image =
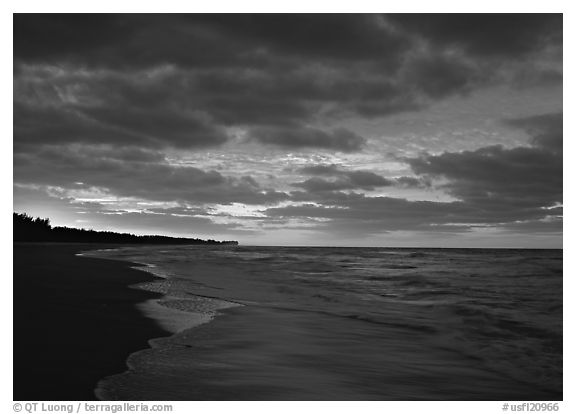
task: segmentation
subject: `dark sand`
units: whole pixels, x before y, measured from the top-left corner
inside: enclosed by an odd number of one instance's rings
[[[114,247],[82,244],[36,244],[14,243],[14,318],[14,400],[95,400],[94,390],[99,380],[108,375],[122,372],[127,369],[125,360],[131,353],[148,347],[148,339],[169,335],[152,321],[144,317],[135,307],[136,303],[160,296],[154,293],[129,288],[129,285],[155,279],[151,274],[130,269],[133,263],[74,256],[80,251]]]

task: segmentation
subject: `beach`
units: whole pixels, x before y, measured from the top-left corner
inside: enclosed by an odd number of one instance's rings
[[[555,252],[419,249],[289,248],[168,246],[28,245],[14,245],[14,316],[14,399],[23,400],[390,400],[562,400],[562,290],[561,253]],[[474,273],[466,270],[474,262]]]
[[[96,400],[94,392],[97,382],[105,376],[126,371],[126,360],[131,353],[147,347],[149,339],[168,335],[159,326],[136,309],[135,304],[161,296],[155,293],[130,288],[129,285],[156,279],[151,274],[131,269],[133,263],[75,256],[81,251],[93,249],[114,247],[108,246],[76,244],[22,244],[14,243],[14,400]]]

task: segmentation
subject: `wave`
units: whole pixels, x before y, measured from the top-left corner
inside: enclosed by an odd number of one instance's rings
[[[301,315],[302,324],[312,324],[316,329],[304,329],[300,326],[275,326],[277,335],[289,329],[306,335],[302,340],[325,344],[327,359],[331,352],[354,338],[360,350],[362,341],[368,344],[388,338],[384,343],[398,343],[399,359],[420,360],[427,352],[448,360],[431,363],[426,368],[450,366],[449,354],[466,356],[467,370],[493,372],[538,389],[562,390],[562,279],[557,277],[561,271],[560,252],[539,253],[533,257],[529,251],[496,251],[387,249],[234,247],[229,249],[183,248],[166,249],[165,245],[161,249],[124,249],[103,254],[147,265],[141,268],[164,279],[137,286],[167,295],[155,304],[169,310],[212,317],[227,310],[222,304],[266,312]],[[181,330],[171,340],[156,342],[156,346],[175,346],[175,338],[188,333],[194,342],[194,328]],[[249,343],[264,351],[273,345],[256,335]],[[158,355],[154,352],[139,354],[139,361],[150,365]],[[333,342],[319,339],[329,331]],[[210,319],[216,327],[218,319]]]

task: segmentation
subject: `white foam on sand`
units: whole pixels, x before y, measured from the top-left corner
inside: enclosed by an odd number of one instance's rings
[[[196,295],[190,291],[194,287],[192,281],[179,281],[170,278],[170,274],[157,266],[148,264],[144,267],[134,267],[134,269],[146,271],[162,278],[163,280],[139,283],[131,286],[131,288],[155,292],[164,295],[159,298],[146,301],[136,305],[139,311],[149,318],[155,321],[165,330],[173,334],[189,329],[208,322],[216,316],[218,311],[229,307],[242,306],[242,304],[229,301],[215,297]],[[181,286],[182,282],[189,286]]]
[[[228,301],[214,297],[195,295],[189,291],[182,295],[178,292],[178,288],[174,289],[175,275],[171,272],[153,263],[142,262],[137,257],[119,257],[118,253],[123,250],[116,248],[90,250],[76,254],[80,256],[94,257],[132,262],[137,265],[130,268],[152,274],[161,279],[134,284],[129,287],[158,293],[164,295],[160,298],[148,300],[135,305],[138,310],[146,317],[153,320],[163,329],[171,334],[175,334],[184,330],[193,328],[210,321],[216,316],[218,310],[236,306],[242,306],[242,304]],[[194,283],[188,281],[184,283]]]
[[[199,295],[187,292],[182,297],[169,294],[172,289],[171,280],[167,274],[155,266],[146,264],[145,267],[133,267],[138,270],[144,270],[164,278],[164,280],[142,283],[129,286],[135,289],[152,291],[164,295],[156,299],[150,299],[135,305],[138,310],[146,317],[154,321],[164,330],[169,333],[170,337],[152,338],[148,340],[150,348],[137,351],[131,354],[126,362],[130,372],[135,369],[134,360],[146,361],[144,356],[156,349],[161,348],[171,343],[175,335],[209,322],[217,316],[219,310],[244,305],[240,303],[231,302],[218,298]],[[99,381],[94,391],[97,399],[102,400],[109,400],[111,396],[102,385],[115,376],[106,377]]]
[[[183,330],[192,328],[208,322],[214,317],[214,314],[207,313],[193,312],[185,311],[162,305],[158,299],[151,299],[136,305],[137,309],[145,316],[155,321],[161,328],[170,333],[174,334]],[[160,300],[170,300],[170,297],[164,297]]]
[[[155,321],[165,330],[173,334],[195,327],[208,322],[216,316],[219,310],[243,305],[238,303],[234,303],[223,300],[201,296],[189,296],[185,299],[168,295],[165,295],[158,299],[153,299],[137,304],[136,307],[147,317]]]
[[[160,278],[167,279],[171,276],[173,276],[172,274],[154,264],[135,261],[131,261],[134,263],[137,263],[139,266],[132,267],[133,269],[149,273],[155,276]]]

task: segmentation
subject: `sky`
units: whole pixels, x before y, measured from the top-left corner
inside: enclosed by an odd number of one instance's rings
[[[52,219],[51,224],[125,232],[237,240],[246,245],[310,245],[412,247],[562,247],[563,171],[562,15],[523,14],[409,15],[394,14],[268,15],[187,14],[169,15],[43,15],[14,14],[13,188],[14,210]]]

